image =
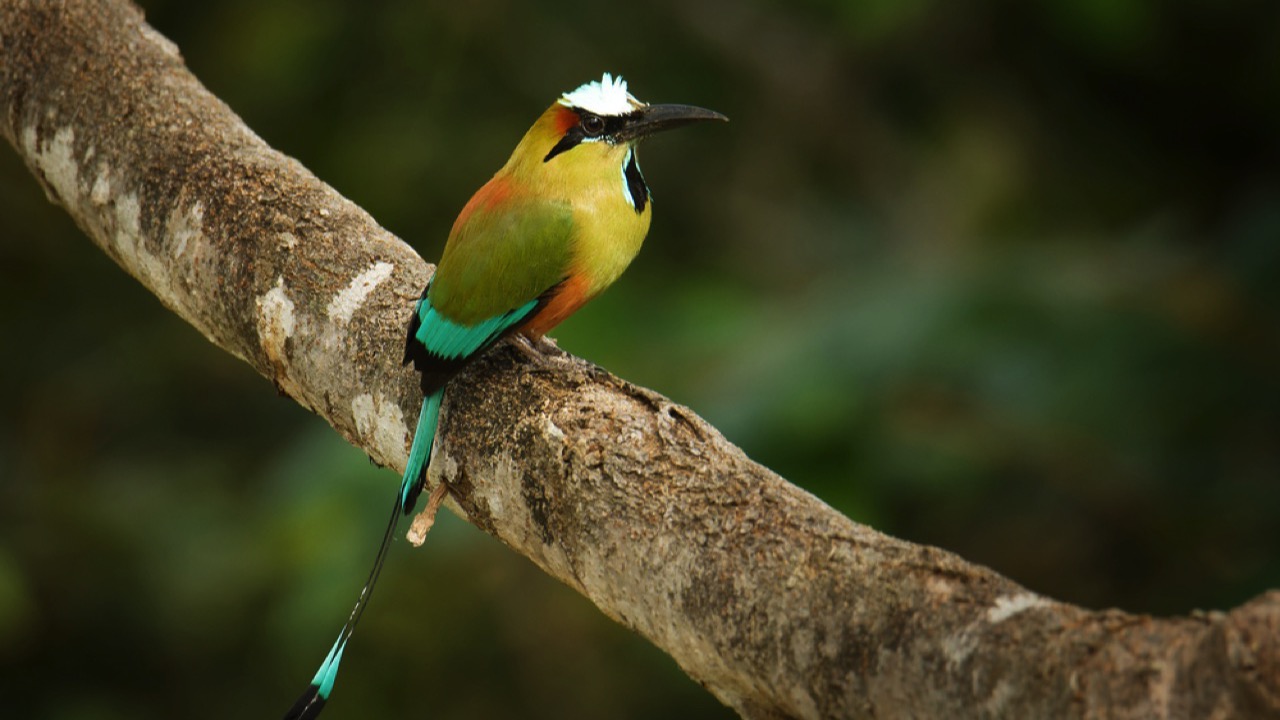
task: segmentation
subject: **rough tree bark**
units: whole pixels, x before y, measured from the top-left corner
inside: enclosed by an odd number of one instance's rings
[[[457,510],[671,654],[690,675],[745,717],[968,717],[1175,718],[1280,717],[1280,592],[1272,591],[1231,612],[1160,620],[1111,610],[1095,612],[1053,601],[944,551],[894,539],[852,522],[749,459],[692,412],[571,356],[552,352],[536,362],[499,348],[449,389],[433,480],[448,480]],[[0,0],[0,103],[3,132],[47,191],[106,253],[218,346],[240,357],[382,464],[401,469],[420,397],[415,376],[399,364],[407,314],[431,270],[414,252],[296,162],[271,149],[187,71],[176,47],[143,22],[142,12],[124,0]]]

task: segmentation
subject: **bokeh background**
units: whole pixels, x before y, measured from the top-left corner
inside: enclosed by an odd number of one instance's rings
[[[529,123],[559,94],[607,70],[624,74],[642,100],[696,103],[725,112],[734,122],[666,135],[643,147],[643,166],[655,196],[655,223],[645,250],[621,282],[556,333],[563,347],[694,408],[759,460],[856,519],[901,537],[950,549],[1063,601],[1161,614],[1230,607],[1280,583],[1280,8],[1273,0],[661,0],[651,3],[376,0],[145,0],[150,21],[179,45],[193,71],[271,144],[296,157],[430,259],[437,258],[456,210],[504,160]],[[13,151],[0,155],[0,701],[5,717],[58,720],[275,717],[305,684],[349,609],[381,530],[387,496],[399,481],[171,314],[85,240],[63,212],[48,203]],[[420,551],[397,545],[325,717],[562,718],[731,717],[671,661],[498,543],[450,515]]]

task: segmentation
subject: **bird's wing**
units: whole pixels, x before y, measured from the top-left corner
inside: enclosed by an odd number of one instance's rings
[[[441,261],[411,319],[406,340],[405,362],[412,360],[422,375],[424,393],[439,387],[472,357],[527,320],[532,318],[568,275],[572,248],[572,212],[567,204],[513,201],[466,215],[455,227]]]

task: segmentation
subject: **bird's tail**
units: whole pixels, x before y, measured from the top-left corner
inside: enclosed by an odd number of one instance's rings
[[[367,604],[380,573],[400,516],[411,514],[424,486],[436,429],[443,390],[439,389],[425,398],[413,440],[401,487],[368,578],[353,609],[334,644],[308,687],[284,716],[284,720],[311,720],[320,714],[331,692],[345,648]]]
[[[401,512],[406,515],[411,514],[424,486],[435,435],[443,392],[442,387],[425,397],[412,443],[399,497]]]

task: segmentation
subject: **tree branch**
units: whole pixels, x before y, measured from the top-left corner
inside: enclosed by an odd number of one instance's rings
[[[552,353],[535,362],[503,347],[454,381],[447,396],[434,473],[450,482],[457,510],[671,654],[689,674],[745,717],[1280,717],[1280,591],[1267,593],[1233,611],[1170,620],[1084,609],[1046,599],[944,551],[896,540],[854,523],[749,459],[691,411],[566,354]],[[141,12],[123,0],[0,0],[0,95],[4,133],[46,190],[108,255],[214,343],[241,358],[383,465],[402,469],[420,393],[413,372],[399,365],[405,323],[430,269],[414,252],[296,162],[271,149],[187,71],[176,48],[143,22]]]

